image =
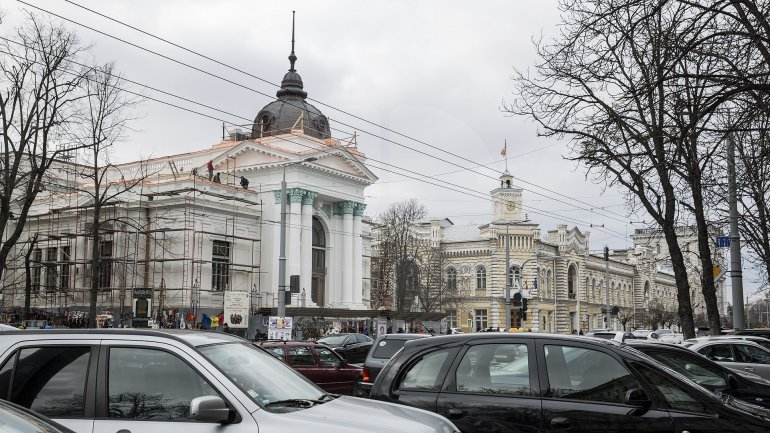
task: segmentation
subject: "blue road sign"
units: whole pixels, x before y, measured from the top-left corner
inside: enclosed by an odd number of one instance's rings
[[[726,247],[724,248],[730,247],[730,246],[731,241],[729,236],[717,236],[716,241],[717,247]]]

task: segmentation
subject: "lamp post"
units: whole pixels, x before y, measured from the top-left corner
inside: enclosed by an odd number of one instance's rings
[[[281,196],[280,201],[281,209],[280,232],[279,272],[279,283],[277,310],[278,317],[285,317],[285,303],[286,281],[286,214],[287,216],[286,207],[286,167],[293,165],[316,160],[316,157],[309,157],[301,160],[288,162],[283,164],[283,172],[281,186]]]

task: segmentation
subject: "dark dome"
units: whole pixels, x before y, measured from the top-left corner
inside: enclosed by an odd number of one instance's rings
[[[307,94],[303,89],[303,83],[301,78],[294,68],[296,57],[292,48],[290,57],[291,67],[282,80],[281,89],[276,92],[277,100],[269,103],[260,110],[255,119],[252,129],[252,138],[290,133],[295,124],[298,129],[301,125],[305,135],[321,139],[326,139],[331,137],[328,119],[316,107],[306,102]],[[298,123],[299,117],[303,118],[302,122]]]

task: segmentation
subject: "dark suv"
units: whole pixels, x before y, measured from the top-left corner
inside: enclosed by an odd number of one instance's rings
[[[330,347],[336,352],[342,356],[350,363],[362,363],[374,341],[367,335],[356,333],[340,333],[328,335],[318,340],[319,343],[325,344]]]
[[[712,431],[768,432],[770,410],[735,399],[722,399],[661,364],[622,343],[576,336],[529,333],[476,333],[409,340],[379,374],[372,387],[370,398],[430,410],[449,417],[462,432],[519,431],[523,432],[586,431],[657,432]]]
[[[326,345],[314,342],[298,341],[287,342],[283,341],[256,342],[255,344],[288,364],[316,384],[325,390],[334,393],[353,395],[357,383],[363,378],[363,367],[352,365]]]
[[[363,377],[362,382],[358,384],[358,390],[357,395],[367,396],[372,384],[381,370],[391,358],[394,355],[402,348],[407,341],[419,338],[423,338],[431,336],[431,334],[399,333],[394,334],[386,334],[377,338],[368,353],[363,365]]]

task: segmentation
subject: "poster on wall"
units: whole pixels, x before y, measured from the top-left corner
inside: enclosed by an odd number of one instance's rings
[[[248,328],[249,309],[249,293],[244,291],[226,291],[224,294],[224,323],[228,324],[229,328],[233,329],[240,328]]]
[[[292,317],[286,317],[270,316],[268,324],[268,339],[273,340],[277,340],[290,341],[292,337],[293,319]]]

